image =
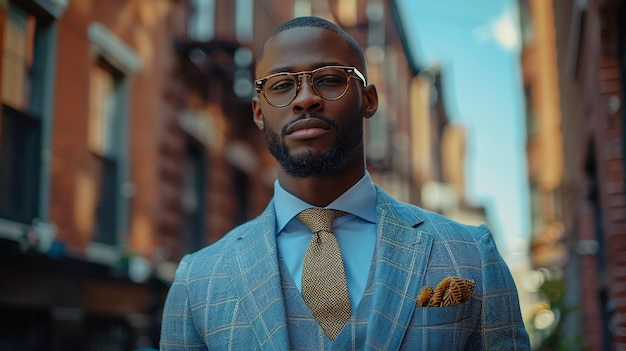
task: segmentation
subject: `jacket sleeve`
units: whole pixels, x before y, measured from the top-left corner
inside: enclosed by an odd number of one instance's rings
[[[160,351],[181,350],[208,350],[196,328],[190,306],[188,287],[189,256],[185,256],[180,263],[175,274],[175,279],[169,290],[165,303],[162,320],[160,346]]]
[[[519,299],[516,286],[509,269],[497,249],[491,232],[484,224],[478,227],[480,234],[479,248],[482,258],[482,271],[483,297],[481,314],[477,328],[471,337],[469,346],[471,350],[530,350],[529,338],[522,319],[519,303]]]

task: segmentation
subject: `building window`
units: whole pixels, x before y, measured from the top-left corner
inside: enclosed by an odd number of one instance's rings
[[[340,22],[343,26],[350,27],[357,25],[358,21],[358,0],[344,0],[337,2],[336,7],[337,16]]]
[[[237,209],[235,221],[238,225],[239,224],[243,223],[249,219],[248,215],[250,198],[249,199],[250,189],[250,180],[248,174],[243,170],[235,166],[233,170],[234,175],[235,187],[235,196],[237,203]]]
[[[119,235],[128,231],[129,223],[129,198],[133,192],[134,186],[129,180],[129,171],[128,132],[130,104],[132,100],[131,77],[142,69],[142,62],[137,52],[102,24],[95,22],[88,26],[88,36],[96,58],[90,73],[88,122],[86,131],[88,148],[92,155],[89,165],[90,189],[93,195],[89,202],[89,210],[94,212],[94,226],[92,230],[92,244],[87,249],[87,259],[107,264],[116,263],[117,244],[124,238]]]
[[[538,131],[537,128],[537,118],[535,114],[533,98],[533,90],[531,86],[527,86],[524,90],[525,115],[526,129],[527,141],[535,137]]]
[[[376,62],[382,62],[382,57],[386,43],[385,18],[385,9],[383,4],[378,1],[373,1],[368,3],[366,11],[369,26],[367,43],[368,47],[367,52],[368,58],[372,57],[371,48],[375,48],[379,51],[378,55],[381,59]]]
[[[576,77],[578,72],[579,60],[583,43],[582,40],[585,29],[585,17],[587,6],[587,0],[577,0],[573,3],[568,42],[565,52],[565,66],[567,71],[572,77]]]
[[[192,8],[189,21],[188,31],[188,35],[191,40],[204,42],[212,40],[215,35],[215,0],[192,0],[190,1]]]
[[[99,189],[95,191],[97,195],[94,206],[96,222],[94,237],[94,241],[109,244],[116,244],[116,206],[119,186],[118,175],[119,152],[115,149],[117,144],[114,138],[118,126],[119,108],[118,102],[121,97],[119,85],[121,74],[101,60],[92,70],[90,78],[90,94],[88,124],[88,145],[94,156],[91,169],[94,182]]]
[[[254,18],[253,14],[254,8],[254,4],[253,0],[237,0],[235,4],[235,31],[237,40],[242,43],[247,43],[253,40],[254,27]]]
[[[97,154],[104,156],[112,156],[114,153],[112,136],[115,134],[114,125],[116,105],[116,92],[115,71],[107,66],[105,62],[101,62],[92,70],[90,80],[90,92],[89,123],[88,138],[90,150]]]
[[[390,158],[389,129],[388,121],[386,120],[384,112],[386,109],[386,105],[383,98],[379,102],[379,108],[375,115],[366,121],[366,139],[365,143],[366,147],[366,154],[369,165],[378,170],[383,170],[390,166]]]
[[[529,0],[519,0],[519,11],[521,32],[522,40],[525,47],[533,43],[534,39],[534,24],[532,20],[532,13],[531,15]]]
[[[36,115],[31,107],[33,74],[35,51],[37,19],[9,2],[7,8],[4,32],[4,42],[2,56],[2,75],[1,88],[2,114],[0,118],[0,165],[0,217],[23,223],[29,223],[37,216],[39,193],[39,183],[41,146],[40,142],[42,129],[40,116]]]
[[[32,69],[34,54],[34,47],[36,19],[11,3],[9,3],[5,25],[5,32],[2,62],[2,99],[3,103],[17,110],[27,111],[30,93],[30,74]]]
[[[197,250],[205,245],[205,217],[206,201],[205,197],[206,189],[206,157],[203,145],[190,137],[186,149],[185,165],[183,173],[182,208],[184,218],[183,223],[183,233],[185,240],[185,248],[186,252],[192,252]]]
[[[294,17],[306,16],[310,16],[312,13],[311,0],[295,0],[294,5]]]

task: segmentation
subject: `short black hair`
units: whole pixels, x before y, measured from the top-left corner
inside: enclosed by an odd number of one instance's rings
[[[262,58],[265,46],[268,40],[278,34],[289,29],[295,28],[306,27],[320,28],[332,31],[341,35],[346,41],[349,48],[359,59],[362,67],[359,68],[367,78],[366,67],[366,59],[360,44],[349,34],[335,24],[322,18],[313,16],[303,16],[294,18],[284,23],[275,29],[267,39],[259,51],[257,57],[257,63]]]

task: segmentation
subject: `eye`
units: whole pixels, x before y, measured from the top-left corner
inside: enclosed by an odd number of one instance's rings
[[[346,78],[344,74],[340,74],[324,73],[325,74],[316,75],[314,78],[314,84],[317,86],[328,87],[341,86],[346,83]]]
[[[287,76],[288,77],[277,77],[266,82],[266,90],[273,92],[280,92],[289,90],[294,88],[295,82],[291,77]]]

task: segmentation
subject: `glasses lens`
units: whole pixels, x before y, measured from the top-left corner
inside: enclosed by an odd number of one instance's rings
[[[290,103],[296,95],[297,87],[297,83],[294,77],[288,74],[279,74],[268,78],[263,87],[265,97],[271,104],[278,105],[286,105]]]
[[[329,67],[331,68],[325,68],[315,71],[312,75],[312,82],[316,91],[321,98],[328,100],[335,100],[343,96],[348,87],[348,75],[343,69],[335,68]]]
[[[326,100],[336,100],[342,97],[348,89],[348,73],[340,68],[329,67],[316,70],[310,74],[303,73],[299,76],[305,79],[309,78],[317,95]],[[298,88],[298,80],[294,74],[285,73],[275,75],[268,78],[263,85],[263,93],[268,102],[275,106],[285,106],[291,103],[297,94]]]

